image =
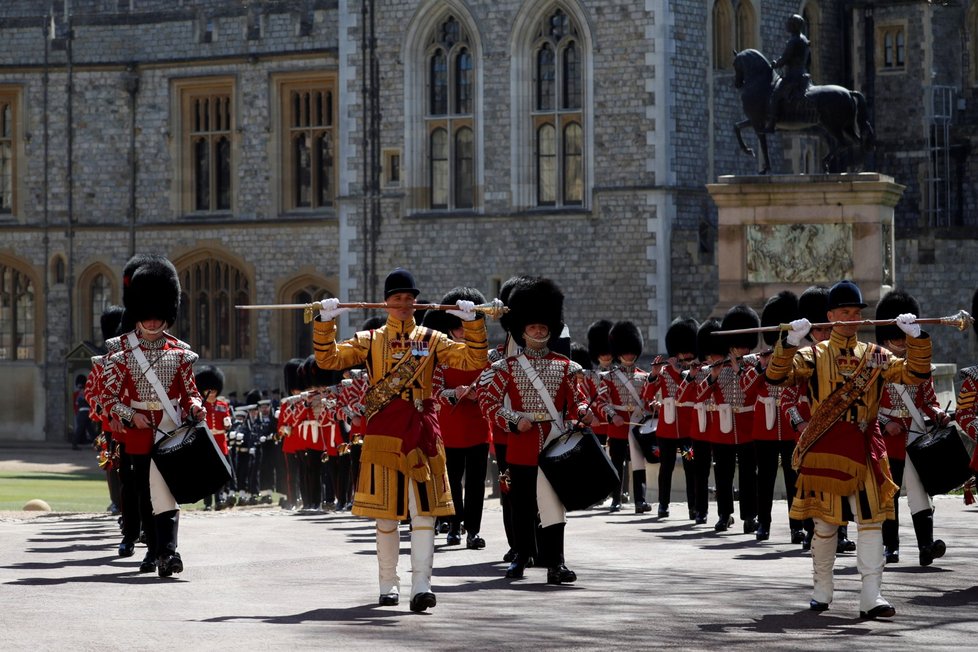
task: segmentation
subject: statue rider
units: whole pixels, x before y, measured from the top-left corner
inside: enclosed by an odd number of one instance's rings
[[[804,21],[803,17],[794,13],[786,20],[786,29],[790,35],[786,42],[781,56],[772,63],[773,69],[782,69],[782,76],[777,82],[771,96],[769,105],[767,131],[772,133],[785,105],[791,105],[800,101],[811,82],[808,71],[811,58],[809,40],[802,32]]]

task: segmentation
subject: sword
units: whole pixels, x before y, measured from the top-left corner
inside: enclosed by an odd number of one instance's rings
[[[245,310],[304,310],[304,323],[310,323],[321,306],[319,302],[313,303],[236,305],[235,308]],[[498,320],[502,315],[510,312],[508,307],[492,303],[487,303],[474,306],[473,310]],[[390,307],[385,303],[355,302],[339,303],[336,308],[359,309],[384,309]],[[457,310],[458,306],[454,304],[414,304],[413,309],[418,310]]]
[[[965,331],[974,324],[974,319],[966,310],[960,310],[953,315],[933,318],[917,318],[914,323],[921,324],[933,324],[953,326],[960,331]],[[865,326],[894,325],[897,319],[872,320],[867,319],[856,321],[838,321],[812,324],[811,328],[830,328],[836,326],[850,326],[854,325]],[[792,330],[791,324],[782,323],[781,325],[719,331],[714,331],[712,335],[729,335],[766,332],[787,331]]]

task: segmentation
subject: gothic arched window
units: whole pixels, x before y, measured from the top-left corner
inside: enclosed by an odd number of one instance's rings
[[[718,70],[730,69],[733,64],[733,53],[734,45],[732,41],[733,25],[733,12],[730,0],[716,0],[713,6],[712,15],[712,27],[713,67]]]
[[[182,295],[176,335],[188,341],[195,352],[205,359],[233,360],[251,357],[251,342],[248,312],[233,309],[233,305],[250,303],[250,281],[243,271],[232,264],[208,253],[205,257],[195,257],[192,262],[179,265]]]
[[[473,137],[475,94],[475,63],[468,33],[454,15],[448,15],[434,31],[427,43],[427,104],[425,114],[427,152],[428,208],[435,210],[472,209],[475,205],[475,142]]]
[[[17,267],[0,260],[0,361],[30,360],[35,358],[35,329],[36,319],[35,288],[31,278]]]

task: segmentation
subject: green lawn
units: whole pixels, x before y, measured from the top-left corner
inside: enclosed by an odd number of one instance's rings
[[[20,511],[30,499],[41,499],[48,503],[55,512],[104,512],[110,502],[104,473],[99,472],[87,473],[43,473],[1,472],[0,477],[0,510]]]

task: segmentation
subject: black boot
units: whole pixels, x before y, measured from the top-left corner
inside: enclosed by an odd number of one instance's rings
[[[459,545],[461,541],[460,528],[460,524],[452,521],[449,525],[449,529],[446,538],[446,545]]]
[[[547,568],[547,584],[562,584],[571,583],[576,580],[576,573],[565,566],[564,559],[564,536],[565,524],[561,523],[540,529],[541,553],[545,556]]]
[[[848,539],[847,532],[847,526],[840,526],[837,531],[837,553],[850,552],[854,552],[856,549],[856,543]]]
[[[180,573],[183,569],[183,564],[180,555],[176,552],[179,516],[179,509],[154,515],[157,537],[158,571],[159,577],[168,577],[175,573]]]
[[[645,500],[646,492],[646,481],[647,483],[646,470],[632,471],[632,489],[634,497],[635,513],[640,514],[648,512],[652,510],[652,506]]]
[[[925,510],[912,515],[913,524],[919,550],[919,562],[921,566],[928,566],[933,563],[934,559],[942,557],[946,551],[946,544],[941,540],[933,540],[933,510]]]

